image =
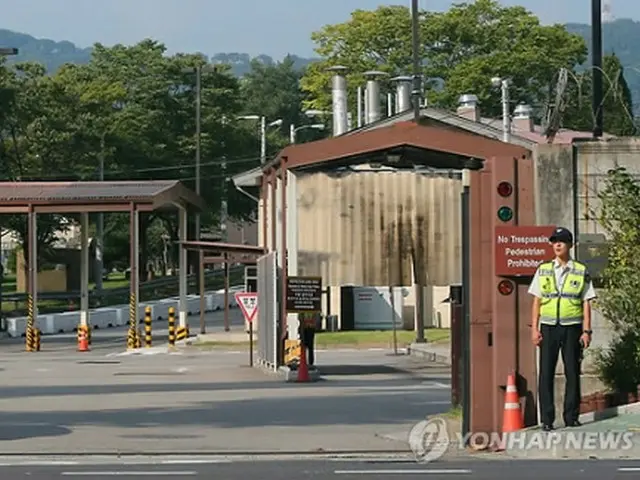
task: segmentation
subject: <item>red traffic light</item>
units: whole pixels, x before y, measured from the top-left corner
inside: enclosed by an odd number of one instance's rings
[[[498,285],[498,291],[503,295],[510,295],[514,290],[514,285],[511,281],[507,280],[502,280]]]
[[[506,182],[500,182],[497,188],[498,194],[503,197],[507,197],[511,195],[513,192],[513,187],[510,183],[505,181]]]

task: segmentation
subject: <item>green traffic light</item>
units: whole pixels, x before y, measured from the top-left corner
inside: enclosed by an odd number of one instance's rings
[[[510,221],[513,217],[513,213],[512,209],[506,206],[502,206],[498,211],[498,217],[501,221],[506,222]]]

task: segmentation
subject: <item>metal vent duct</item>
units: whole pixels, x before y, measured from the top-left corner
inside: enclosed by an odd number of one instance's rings
[[[390,79],[396,83],[396,103],[395,114],[402,113],[411,109],[412,107],[411,97],[412,87],[412,77],[406,76],[400,76]]]
[[[364,73],[365,77],[367,77],[366,92],[366,123],[369,124],[373,123],[381,119],[382,115],[381,110],[381,105],[380,86],[377,78],[387,75],[383,72],[377,71],[369,71]]]
[[[347,96],[347,84],[345,75],[347,68],[343,66],[335,66],[327,70],[334,72],[334,76],[332,78],[332,105],[333,127],[333,135],[336,136],[342,135],[348,131]]]

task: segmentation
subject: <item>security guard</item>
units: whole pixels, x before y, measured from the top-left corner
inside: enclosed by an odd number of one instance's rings
[[[316,320],[317,314],[312,312],[299,314],[300,328],[300,334],[301,342],[304,346],[307,353],[307,360],[308,366],[314,366],[315,354],[314,350],[315,344]]]
[[[569,252],[573,245],[573,235],[567,228],[555,228],[549,240],[553,248],[555,259],[540,265],[535,274],[528,292],[534,296],[532,312],[532,342],[540,348],[539,383],[539,396],[541,420],[545,431],[552,431],[555,418],[554,395],[554,380],[559,353],[562,352],[566,381],[563,418],[566,426],[573,427],[581,426],[578,419],[581,396],[580,391],[580,365],[583,348],[588,348],[591,342],[591,308],[590,303],[596,296],[592,282],[585,266],[570,257]]]

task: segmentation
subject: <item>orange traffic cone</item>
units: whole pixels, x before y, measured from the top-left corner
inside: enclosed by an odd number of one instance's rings
[[[311,381],[308,368],[306,357],[306,351],[305,346],[301,343],[300,350],[300,359],[298,371],[297,382],[309,382]]]
[[[506,446],[506,441],[509,434],[524,429],[524,422],[520,404],[519,396],[517,391],[515,373],[508,374],[503,417],[502,440],[499,450],[505,450]]]
[[[84,352],[89,351],[89,346],[87,334],[86,330],[84,328],[80,328],[78,332],[78,351],[80,352]]]

